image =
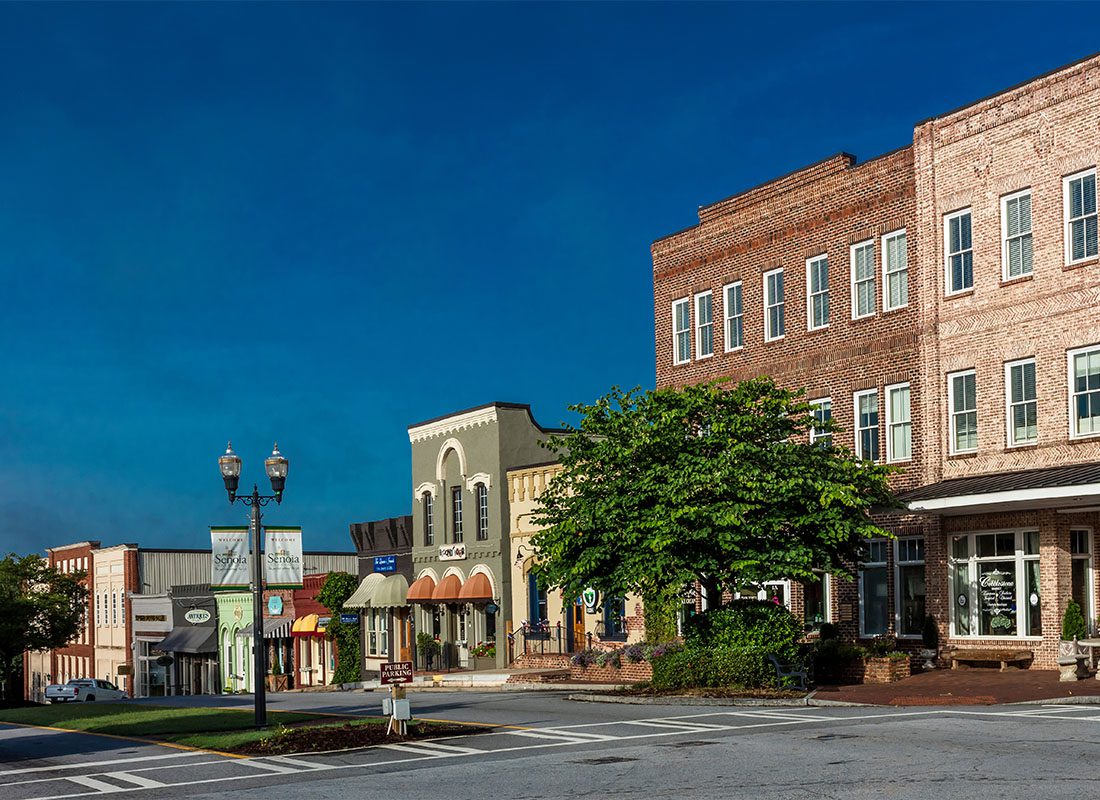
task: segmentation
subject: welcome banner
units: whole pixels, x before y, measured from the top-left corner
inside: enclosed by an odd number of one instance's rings
[[[250,584],[249,571],[250,562],[248,536],[250,530],[246,527],[211,527],[212,562],[211,583],[213,591],[238,591],[247,590]]]
[[[302,588],[303,581],[302,531],[300,527],[265,527],[265,541],[264,556],[265,578],[267,589],[287,589]]]

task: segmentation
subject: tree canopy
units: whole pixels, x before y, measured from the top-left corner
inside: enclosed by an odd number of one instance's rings
[[[0,563],[0,690],[5,690],[13,668],[23,652],[29,650],[46,650],[64,646],[78,635],[82,628],[86,612],[88,591],[82,582],[85,576],[83,572],[64,573],[50,566],[40,556],[8,554]]]
[[[359,628],[358,623],[343,623],[340,618],[344,605],[358,587],[358,581],[355,576],[342,572],[332,572],[326,577],[316,599],[333,613],[327,628],[327,636],[336,643],[337,653],[337,662],[336,669],[332,677],[332,683],[345,683],[359,680],[360,647]]]
[[[870,509],[897,505],[886,483],[892,468],[860,460],[835,442],[833,422],[817,423],[801,392],[780,388],[769,378],[733,383],[720,381],[683,388],[625,392],[617,388],[591,405],[571,406],[583,419],[546,443],[564,467],[541,494],[532,520],[543,528],[532,540],[537,556],[535,570],[544,586],[560,587],[570,597],[591,586],[610,596],[637,593],[648,599],[670,598],[698,579],[707,591],[786,578],[812,581],[816,569],[846,574],[844,562],[856,559],[861,541],[890,534],[872,523]],[[816,441],[810,443],[810,430],[816,427]]]

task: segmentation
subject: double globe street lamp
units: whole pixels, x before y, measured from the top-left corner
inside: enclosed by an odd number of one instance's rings
[[[230,504],[240,501],[246,506],[251,508],[250,523],[253,576],[252,583],[253,607],[253,656],[255,724],[259,728],[267,725],[266,700],[266,658],[263,625],[263,567],[261,559],[261,508],[273,500],[280,505],[290,462],[279,452],[277,442],[270,456],[265,459],[265,471],[270,480],[274,494],[270,496],[261,496],[255,484],[251,495],[237,496],[242,461],[233,451],[230,441],[225,452],[218,460]]]

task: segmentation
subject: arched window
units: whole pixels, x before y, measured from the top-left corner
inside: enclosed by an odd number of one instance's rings
[[[477,512],[478,510],[476,536],[477,540],[488,540],[489,511],[487,487],[482,482],[475,485],[475,492],[477,503]]]
[[[422,494],[424,521],[424,537],[425,545],[430,545],[434,544],[433,498],[432,493],[427,491]]]
[[[463,540],[462,493],[461,487],[453,487],[452,492],[452,542],[460,544]]]

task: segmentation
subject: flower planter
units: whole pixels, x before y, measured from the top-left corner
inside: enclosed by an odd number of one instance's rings
[[[876,658],[863,658],[863,683],[884,684],[899,681],[911,676],[911,666],[909,657],[899,659],[886,657]]]
[[[480,671],[496,669],[497,665],[495,657],[471,656],[468,663],[471,670]]]
[[[579,666],[574,664],[570,666],[570,679],[576,681],[624,685],[629,684],[648,682],[652,680],[652,665],[646,661],[636,663],[623,661],[622,667],[590,665],[586,667]]]

